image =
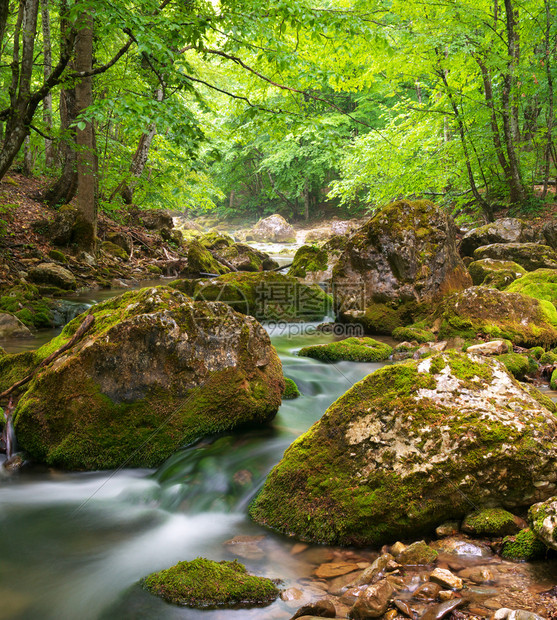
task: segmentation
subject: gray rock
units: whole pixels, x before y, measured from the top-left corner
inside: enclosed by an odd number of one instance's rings
[[[52,286],[67,290],[74,290],[76,287],[76,279],[70,271],[60,265],[53,263],[42,263],[30,269],[28,275],[29,280],[37,284]]]
[[[293,227],[280,215],[275,214],[259,221],[250,232],[251,237],[256,241],[265,242],[290,243],[296,241],[296,233]]]
[[[482,260],[488,258],[506,261],[512,261],[520,265],[528,271],[544,268],[553,269],[557,269],[557,252],[548,246],[535,243],[498,243],[479,247],[474,252],[474,260]]]
[[[25,338],[32,337],[31,331],[15,316],[9,313],[0,313],[0,339],[15,338]]]
[[[460,249],[463,256],[472,256],[474,251],[479,247],[486,245],[497,243],[517,243],[532,242],[537,240],[538,235],[528,223],[522,220],[514,218],[503,218],[494,222],[469,231],[463,238],[461,242]]]

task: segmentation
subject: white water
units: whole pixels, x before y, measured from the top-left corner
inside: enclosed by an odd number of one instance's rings
[[[74,474],[51,471],[25,472],[0,480],[0,619],[84,620],[138,618],[229,620],[278,620],[290,618],[295,611],[280,600],[265,609],[200,611],[172,606],[143,591],[136,582],[151,572],[200,555],[216,560],[236,558],[223,543],[238,534],[265,535],[261,557],[241,561],[256,574],[282,578],[286,588],[305,575],[308,568],[289,553],[293,542],[253,524],[246,515],[247,505],[271,468],[278,462],[287,446],[321,416],[328,406],[354,383],[380,365],[344,363],[328,365],[293,354],[304,344],[329,341],[328,335],[294,336],[271,334],[283,362],[285,375],[295,379],[304,395],[299,399],[284,402],[271,428],[203,443],[174,455],[157,473],[145,470]],[[233,474],[242,474],[250,482],[238,485]]]

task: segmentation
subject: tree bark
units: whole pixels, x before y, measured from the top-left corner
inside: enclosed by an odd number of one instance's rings
[[[96,252],[97,230],[97,204],[98,166],[96,148],[94,125],[90,120],[83,119],[78,122],[76,133],[77,161],[77,206],[79,210],[80,224],[79,244],[82,249],[92,253]],[[94,20],[91,12],[86,11],[79,17],[75,48],[76,59],[75,63],[77,73],[88,73],[92,70],[93,48],[93,34]],[[84,77],[75,86],[76,102],[76,109],[82,112],[93,104],[92,77]],[[83,128],[78,124],[84,124]]]
[[[545,25],[545,61],[546,77],[548,85],[548,105],[547,124],[546,145],[544,155],[544,167],[543,180],[542,199],[545,199],[548,191],[551,160],[553,148],[554,99],[553,80],[551,61],[552,48],[551,43],[551,27],[553,20],[551,15],[550,0],[544,0],[546,22]]]
[[[41,17],[43,40],[43,64],[44,68],[43,72],[45,81],[48,79],[52,71],[52,61],[51,38],[50,25],[49,4],[49,0],[41,0]],[[43,103],[43,120],[45,127],[45,133],[51,136],[52,128],[52,94],[50,91],[45,97]],[[54,146],[52,140],[45,138],[45,164],[46,168],[54,168],[55,160]]]
[[[3,47],[4,41],[4,35],[6,30],[6,26],[9,14],[9,4],[10,0],[0,0],[0,51]]]

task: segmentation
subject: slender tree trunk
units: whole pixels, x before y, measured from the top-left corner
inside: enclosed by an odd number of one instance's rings
[[[81,248],[89,252],[96,252],[97,222],[97,203],[98,165],[96,149],[94,125],[92,121],[84,120],[84,126],[82,130],[78,125],[76,132],[77,160],[77,204],[80,216],[80,227],[79,244]],[[93,33],[94,21],[92,13],[86,11],[80,16],[75,46],[76,58],[76,73],[92,71],[93,47]],[[84,77],[75,86],[76,102],[76,107],[80,112],[86,110],[93,102],[92,77]]]
[[[24,141],[23,173],[25,177],[30,177],[33,175],[34,160],[33,155],[31,149],[30,141],[30,137],[31,136],[27,135]]]
[[[551,14],[550,0],[544,0],[546,21],[545,26],[545,65],[548,87],[548,105],[547,124],[546,145],[544,155],[544,165],[542,199],[547,196],[549,181],[550,168],[553,145],[553,141],[554,105],[554,100],[553,81],[551,59],[552,54],[550,33],[553,20]]]
[[[122,180],[111,196],[111,200],[119,192],[125,204],[131,204],[133,201],[133,193],[145,168],[148,159],[149,151],[152,141],[157,132],[156,123],[153,122],[149,125],[147,133],[142,134],[137,148],[131,163],[129,173],[129,177]],[[157,102],[162,102],[164,95],[164,91],[162,87],[158,87],[155,93],[155,98]]]
[[[503,75],[502,98],[502,109],[503,131],[509,167],[510,195],[510,201],[514,204],[519,204],[525,201],[528,196],[522,180],[518,150],[520,135],[518,120],[518,109],[516,91],[516,68],[519,62],[520,53],[519,34],[517,27],[517,11],[513,8],[512,0],[505,0],[508,60],[507,61],[507,72]]]
[[[303,195],[304,199],[304,217],[305,221],[309,221],[310,205],[310,197],[311,199],[309,187],[307,181],[306,181],[304,185]]]
[[[41,16],[43,40],[44,78],[46,82],[52,71],[52,61],[51,38],[50,27],[49,0],[41,0]],[[46,134],[51,136],[52,128],[52,94],[50,91],[45,97],[43,103],[43,121],[45,126]],[[45,138],[45,164],[46,168],[53,168],[55,164],[54,146],[52,140]]]
[[[6,26],[9,14],[9,4],[10,0],[0,0],[0,50],[2,50],[4,42],[4,35],[6,30]]]

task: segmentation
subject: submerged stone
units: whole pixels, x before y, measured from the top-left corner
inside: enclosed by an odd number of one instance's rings
[[[321,419],[289,447],[280,463],[272,471],[259,495],[249,509],[254,521],[307,541],[348,545],[370,545],[432,533],[437,525],[449,519],[460,519],[469,511],[470,501],[480,507],[498,504],[509,509],[527,506],[554,493],[553,473],[557,459],[557,418],[534,398],[496,360],[456,353],[440,353],[419,361],[408,361],[380,369],[356,384],[330,407]],[[548,481],[546,486],[535,486],[540,480]]]
[[[276,414],[284,387],[281,364],[267,334],[253,318],[236,313],[224,304],[195,302],[167,286],[130,292],[93,307],[90,312],[95,318],[93,328],[79,341],[52,363],[30,383],[15,412],[15,428],[19,444],[36,460],[67,469],[107,469],[125,465],[135,467],[158,465],[180,447],[204,436],[233,429],[243,424],[268,422]],[[69,340],[88,315],[84,314],[71,321],[59,336],[33,354],[34,363],[56,350]]]
[[[180,562],[171,568],[151,574],[142,581],[145,589],[173,604],[195,608],[242,607],[266,606],[275,600],[279,594],[277,586],[268,578],[253,576],[248,574],[245,567],[236,560],[215,562],[201,557],[189,562]]]

